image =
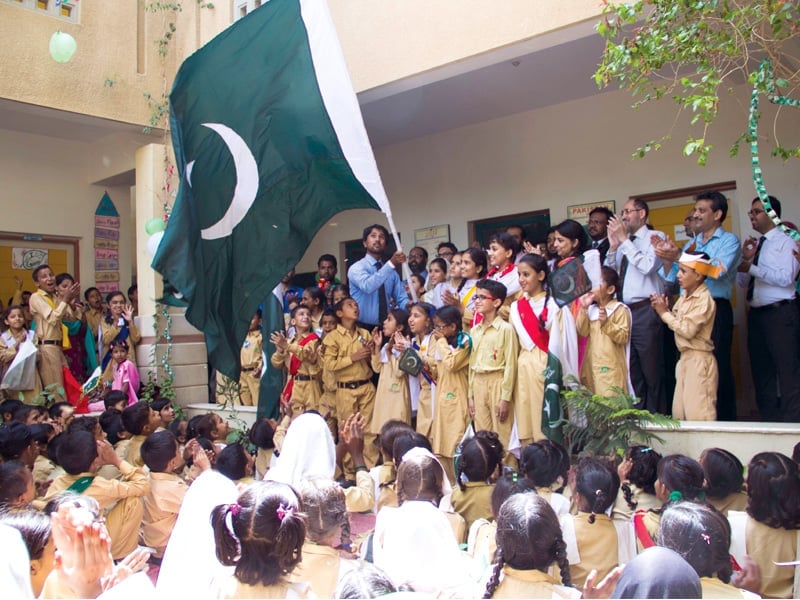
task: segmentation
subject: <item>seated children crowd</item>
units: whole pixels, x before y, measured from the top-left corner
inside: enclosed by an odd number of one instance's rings
[[[261,418],[250,430],[249,439],[226,443],[230,426],[215,413],[179,420],[156,399],[160,412],[143,400],[121,410],[111,406],[99,417],[71,416],[54,409],[62,423],[23,424],[28,415],[7,402],[0,407],[10,418],[0,429],[0,532],[17,531],[30,563],[18,582],[21,597],[53,598],[103,595],[119,585],[119,593],[169,594],[175,585],[203,597],[361,597],[401,591],[453,597],[671,597],[797,597],[800,473],[797,462],[775,451],[753,455],[746,469],[735,455],[721,448],[707,448],[697,459],[675,454],[663,457],[652,447],[632,445],[618,465],[607,457],[585,456],[573,463],[563,446],[545,438],[522,448],[518,470],[508,465],[510,457],[495,431],[481,430],[459,442],[452,475],[433,451],[432,442],[399,418],[385,422],[377,438],[382,459],[369,472],[365,464],[366,419],[357,412],[343,424],[336,443],[323,416],[314,409],[297,415],[286,405],[280,422]],[[91,587],[78,575],[82,569],[103,574]],[[345,484],[351,462],[357,485]],[[187,580],[186,565],[204,565]],[[110,464],[116,475],[104,476],[101,469]],[[82,531],[78,545],[68,531]]]

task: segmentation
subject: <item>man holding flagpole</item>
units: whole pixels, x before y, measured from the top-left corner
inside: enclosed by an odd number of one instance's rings
[[[205,334],[210,364],[235,381],[240,374],[239,351],[258,305],[264,305],[263,331],[272,331],[282,323],[279,303],[271,293],[279,280],[299,262],[318,230],[337,213],[347,209],[370,208],[384,211],[393,234],[397,233],[328,8],[323,0],[270,0],[224,31],[185,61],[176,76],[170,97],[171,130],[180,180],[178,195],[152,265],[188,300],[186,319]],[[262,378],[259,416],[277,416],[281,379],[268,369]],[[264,350],[268,355],[275,349],[265,344]]]
[[[365,228],[362,237],[362,242],[366,250],[365,257],[353,264],[348,271],[348,281],[351,295],[358,303],[360,314],[359,326],[371,332],[376,326],[380,329],[390,309],[396,307],[405,308],[409,300],[402,283],[396,271],[397,266],[406,262],[406,255],[400,250],[394,253],[389,260],[384,262],[388,233],[385,227],[375,224]]]

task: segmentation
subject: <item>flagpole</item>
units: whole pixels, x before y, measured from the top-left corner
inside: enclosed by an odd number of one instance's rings
[[[419,300],[413,287],[410,281],[411,271],[407,261],[402,263],[403,280],[408,284],[408,289],[413,302],[416,304]],[[402,252],[403,250],[395,224],[393,220],[393,215],[389,212],[385,212],[389,225],[390,231],[398,251]]]

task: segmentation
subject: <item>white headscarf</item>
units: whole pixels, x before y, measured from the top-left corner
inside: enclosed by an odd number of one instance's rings
[[[216,558],[216,546],[214,533],[210,521],[211,510],[218,505],[236,502],[239,493],[233,481],[215,471],[209,470],[200,475],[187,490],[174,528],[164,554],[156,588],[157,594],[165,598],[199,598],[207,596],[212,580],[221,573],[233,573],[233,567],[223,567]]]
[[[335,473],[335,447],[331,433],[324,419],[317,413],[305,413],[294,419],[288,430],[275,465],[267,473],[266,480],[282,482],[296,487],[303,481],[317,479],[332,480]]]

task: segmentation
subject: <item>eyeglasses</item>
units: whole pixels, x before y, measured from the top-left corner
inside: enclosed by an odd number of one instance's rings
[[[640,208],[636,208],[630,209],[626,208],[622,210],[622,216],[626,216],[631,213],[643,210],[645,209]]]
[[[448,328],[449,327],[453,325],[451,324],[441,324],[439,325],[434,325],[433,329],[439,331],[441,331]]]
[[[491,301],[497,299],[491,296],[483,295],[476,294],[476,300],[478,300],[482,301],[487,300]]]
[[[758,216],[756,215],[766,212],[760,209],[751,209],[748,213],[749,216]]]
[[[451,257],[455,254],[451,251],[442,251],[436,255],[440,258]]]

